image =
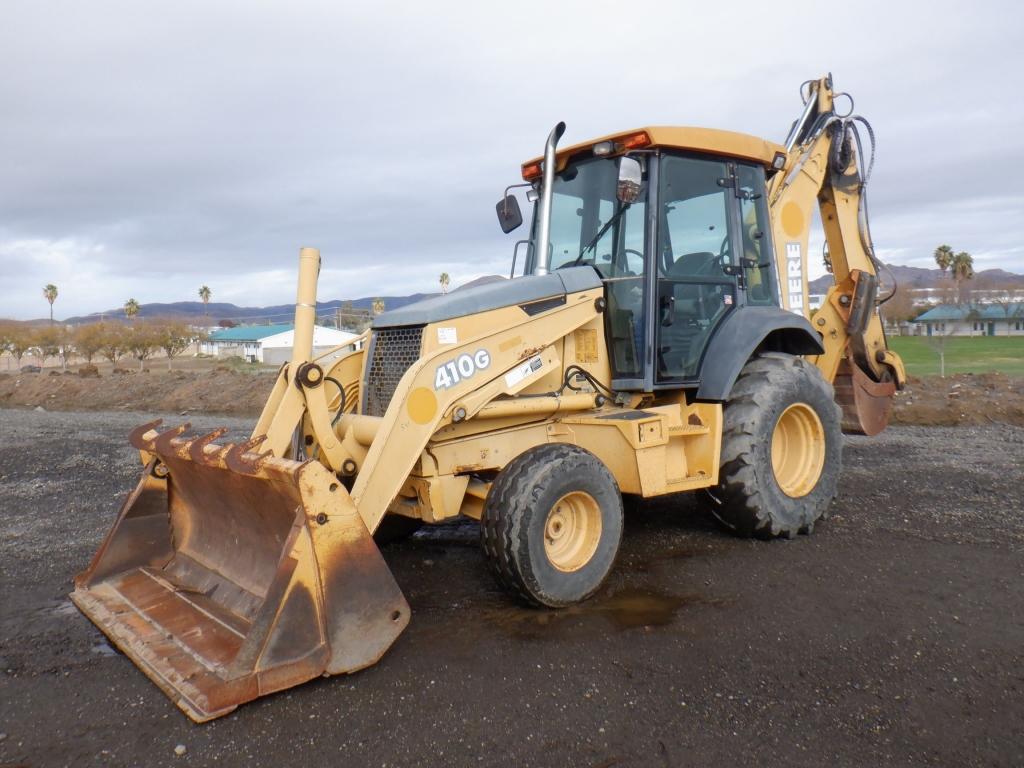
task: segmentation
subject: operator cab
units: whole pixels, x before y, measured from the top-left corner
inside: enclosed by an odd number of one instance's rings
[[[549,271],[590,264],[600,273],[607,297],[606,328],[615,390],[648,390],[697,386],[707,345],[728,314],[743,306],[780,306],[766,196],[766,175],[781,147],[730,132],[678,129],[648,129],[559,152],[551,199]],[[536,205],[523,274],[535,274],[538,264],[536,248],[542,205]],[[541,165],[537,162],[524,164],[523,177],[538,189]]]

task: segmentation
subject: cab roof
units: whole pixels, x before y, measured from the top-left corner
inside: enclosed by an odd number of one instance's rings
[[[617,155],[631,148],[661,148],[676,149],[731,157],[760,163],[770,168],[777,154],[786,154],[784,146],[751,135],[730,131],[696,127],[662,126],[650,126],[615,133],[562,148],[557,151],[557,170],[564,169],[570,157],[591,149],[594,145],[609,141],[617,145],[611,155]],[[542,157],[536,157],[522,164],[523,176],[527,180],[539,177],[539,167]],[[535,166],[538,172],[528,175],[528,170]]]

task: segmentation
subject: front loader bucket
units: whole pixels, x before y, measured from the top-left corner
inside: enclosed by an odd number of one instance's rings
[[[408,623],[410,609],[347,492],[323,465],[255,455],[258,440],[223,447],[212,443],[224,430],[192,439],[180,437],[188,425],[157,434],[152,423],[132,432],[132,443],[150,457],[140,482],[121,508],[117,520],[87,569],[76,577],[72,601],[190,717],[199,722],[222,716],[242,703],[323,675],[354,671],[376,663]]]

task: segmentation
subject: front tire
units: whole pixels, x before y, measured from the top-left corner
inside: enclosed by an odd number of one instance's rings
[[[798,533],[810,533],[837,494],[842,458],[841,410],[834,400],[833,390],[816,366],[799,357],[777,353],[765,353],[750,360],[742,370],[725,405],[719,483],[715,495],[721,503],[715,513],[723,524],[737,535],[749,537],[793,537]]]
[[[585,600],[599,588],[611,570],[620,544],[623,524],[622,497],[614,478],[601,461],[587,451],[572,445],[551,444],[532,448],[515,459],[500,473],[490,489],[481,518],[481,541],[485,556],[499,584],[526,603],[537,606],[562,607]]]

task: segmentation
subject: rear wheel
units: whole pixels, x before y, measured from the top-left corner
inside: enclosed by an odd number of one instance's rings
[[[488,495],[481,520],[481,541],[485,555],[499,583],[519,598],[532,605],[561,607],[584,600],[598,589],[610,571],[620,543],[622,530],[622,498],[615,480],[603,463],[590,453],[576,446],[551,444],[533,448],[515,459],[498,475]]]
[[[744,367],[725,406],[719,486],[715,494],[722,504],[715,511],[723,524],[738,535],[767,538],[779,536],[792,537],[800,532],[809,533],[836,495],[842,455],[841,410],[834,400],[833,390],[816,367],[802,358],[778,353],[766,353],[751,360]]]

